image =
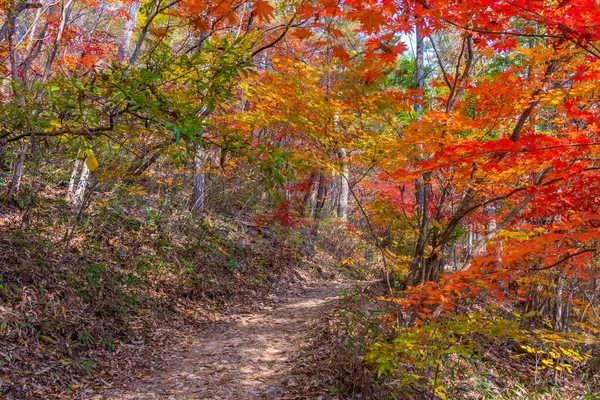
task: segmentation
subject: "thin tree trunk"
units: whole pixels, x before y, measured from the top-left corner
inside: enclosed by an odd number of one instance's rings
[[[38,25],[43,14],[50,15],[51,11],[50,0],[42,0],[43,6],[38,9],[33,23],[29,29],[30,33],[28,39],[30,43],[26,52],[26,56],[20,65],[20,71],[24,84],[30,89],[32,82],[28,82],[28,74],[33,63],[41,53],[43,48],[44,40],[47,34],[49,23],[47,18],[45,22],[38,30]]]
[[[565,309],[563,321],[563,330],[568,332],[570,330],[570,326],[569,322],[571,314],[571,306],[574,295],[573,285],[569,285],[569,288],[567,288],[568,295],[566,296],[568,297],[567,301],[565,305]]]
[[[7,144],[6,140],[2,139],[1,141],[0,139],[0,170],[7,170],[8,168],[6,161]]]
[[[330,214],[333,215],[339,216],[339,205],[340,197],[341,181],[342,177],[338,175],[334,170],[331,175],[331,185],[327,203],[327,209]]]
[[[409,274],[407,280],[407,286],[413,286],[417,283],[416,280],[419,268],[424,259],[424,255],[427,244],[428,234],[430,219],[429,206],[432,186],[431,185],[431,173],[427,173],[423,174],[423,199],[419,235],[413,258],[410,265]]]
[[[74,4],[74,0],[67,0],[66,2],[63,0],[62,4],[61,19],[60,23],[53,46],[47,59],[43,74],[42,81],[45,82],[50,74],[52,69],[52,65],[55,59],[58,52],[64,31],[66,27],[72,11]]]
[[[423,90],[424,84],[424,41],[421,33],[420,28],[416,27],[416,42],[415,65],[415,89],[419,90]],[[417,209],[421,209],[424,201],[423,194],[423,188],[419,179],[415,180],[415,192]],[[423,114],[423,108],[420,103],[424,97],[418,95],[417,100],[413,105],[413,109],[417,112],[417,119],[421,121]]]
[[[321,217],[322,210],[326,200],[327,190],[324,173],[322,173],[319,176],[318,186],[316,200],[315,208],[315,212],[314,216],[315,220],[319,220]]]
[[[14,36],[11,41],[12,52],[11,57],[11,62],[12,76],[13,80],[18,81],[22,88],[22,75],[20,70],[21,60],[19,46],[22,41],[23,40],[27,30],[21,18],[19,18],[13,14],[13,17],[8,20],[13,19],[10,23],[12,25],[11,30],[14,34],[10,36]]]
[[[19,86],[20,90],[14,91],[14,95],[18,96],[21,106],[25,106],[25,98],[22,92],[23,88],[23,83],[22,76],[19,72],[20,63],[20,59],[18,46],[26,34],[26,30],[22,23],[17,21],[17,12],[14,7],[14,1],[11,5],[12,10],[8,16],[8,36],[12,78]],[[29,144],[24,142],[18,159],[13,170],[13,174],[7,195],[7,200],[11,200],[19,194],[23,174],[26,155],[29,151]]]
[[[84,195],[89,181],[90,171],[85,162],[82,162],[81,172],[74,195],[72,201],[72,209],[73,213],[79,212],[83,204]]]
[[[554,318],[554,329],[556,332],[560,332],[564,330],[564,326],[563,313],[564,305],[563,296],[565,279],[560,275],[559,275],[557,280],[556,295],[555,309]]]
[[[74,165],[68,186],[66,199],[69,204],[72,205],[74,200],[77,180],[78,175],[80,175],[80,168],[83,163],[83,159],[78,157],[75,161]]]
[[[312,234],[315,238],[318,234],[319,222],[322,217],[322,210],[327,198],[327,189],[325,179],[325,175],[320,172],[318,180],[318,185],[314,210],[314,223],[312,231]]]
[[[316,177],[314,173],[310,175],[309,180],[309,188],[305,195],[304,195],[302,203],[302,215],[305,216],[308,210],[310,217],[312,217],[312,209],[311,200],[313,196],[315,181]]]
[[[128,20],[126,21],[123,33],[121,37],[121,41],[118,49],[117,56],[117,62],[123,62],[129,57],[130,53],[130,48],[132,36],[134,31],[136,27],[136,22],[139,9],[140,5],[140,0],[136,0],[131,3],[128,12]]]
[[[19,100],[21,106],[25,106],[25,98],[22,92],[24,88],[23,73],[21,66],[20,47],[27,31],[23,21],[19,16],[20,11],[12,1],[10,5],[10,10],[7,16],[7,36],[9,48],[9,54],[11,70],[11,75],[14,85],[18,85],[19,90],[13,89],[13,93]]]
[[[430,173],[423,174],[424,185],[419,178],[415,182],[415,193],[417,209],[420,215],[420,229],[418,239],[409,269],[409,274],[407,280],[407,286],[414,286],[416,282],[419,267],[423,261],[427,240],[427,233],[429,225],[429,194],[427,191],[431,189],[431,185],[426,182],[430,180]],[[420,29],[417,25],[416,30],[415,69],[415,89],[422,90],[424,86],[424,40]],[[423,109],[421,103],[423,97],[419,96],[413,105],[413,109],[417,112],[417,116],[418,120],[422,119]]]
[[[154,0],[153,4],[152,9],[148,17],[148,19],[142,30],[139,37],[134,50],[130,58],[128,63],[128,67],[133,66],[137,60],[140,54],[142,46],[144,42],[149,31],[151,25],[153,21],[159,13],[160,0]]]
[[[339,199],[338,216],[339,219],[344,222],[347,222],[348,216],[348,212],[349,188],[349,170],[347,158],[347,151],[344,149],[340,149],[340,154],[343,164],[342,175]]]
[[[25,159],[29,149],[29,145],[23,142],[21,151],[19,157],[16,162],[13,170],[13,174],[10,186],[8,192],[7,197],[7,201],[15,197],[19,194],[23,174]]]
[[[454,84],[450,89],[450,95],[447,103],[446,110],[448,114],[452,113],[456,104],[459,99],[462,92],[463,91],[473,65],[474,56],[472,35],[468,35],[463,42],[463,48],[459,56],[457,68],[458,73],[458,67],[461,63],[461,58],[466,48],[465,60],[466,64],[462,74],[455,76],[455,80]]]
[[[491,203],[484,207],[484,212],[489,218],[486,231],[491,233],[497,229],[497,223],[496,216],[497,208],[495,203]],[[496,265],[499,267],[502,263],[502,256],[500,251],[497,247],[495,251],[496,259]],[[485,252],[485,247],[484,250]]]
[[[424,86],[424,40],[421,31],[417,26],[415,35],[416,37],[416,43],[415,66],[415,89],[419,90],[423,90]],[[413,108],[417,113],[419,121],[422,117],[423,112],[423,108],[419,101],[423,100],[422,96],[419,96],[418,101],[414,103]]]
[[[205,206],[205,175],[203,171],[206,159],[206,151],[199,145],[195,145],[195,150],[194,165],[193,188],[191,196],[191,210],[194,212],[199,212],[204,210]]]

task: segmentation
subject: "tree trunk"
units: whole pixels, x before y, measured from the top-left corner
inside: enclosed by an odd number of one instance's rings
[[[194,159],[194,163],[193,188],[190,201],[191,203],[191,210],[194,212],[200,212],[204,210],[205,204],[205,175],[203,171],[206,159],[206,151],[199,145],[195,145],[195,149],[196,153]]]
[[[141,52],[141,49],[143,44],[150,29],[151,24],[158,14],[160,5],[160,0],[154,0],[151,11],[139,37],[133,52],[128,62],[128,68],[134,65]]]
[[[302,217],[306,216],[308,210],[309,215],[312,217],[312,205],[311,200],[313,196],[315,181],[316,176],[314,173],[310,175],[309,180],[309,188],[307,192],[305,194],[302,201]]]
[[[319,220],[321,218],[322,210],[326,200],[327,194],[327,189],[325,180],[325,176],[322,172],[319,176],[317,193],[316,200],[314,218],[315,220]]]
[[[75,161],[73,170],[70,178],[66,199],[68,203],[72,206],[75,196],[75,191],[77,182],[77,178],[80,173],[80,168],[83,163],[83,159],[78,157]]]
[[[27,40],[29,44],[25,52],[26,56],[20,64],[20,72],[23,81],[29,88],[33,82],[28,82],[28,74],[33,63],[42,52],[44,41],[47,35],[48,28],[50,24],[48,18],[40,27],[39,25],[42,15],[49,16],[51,13],[52,5],[50,0],[41,0],[41,6],[37,10],[34,21],[28,29],[29,33]]]
[[[342,160],[343,166],[341,180],[341,184],[339,197],[338,216],[339,219],[344,222],[347,222],[348,216],[348,212],[349,188],[349,169],[347,159],[347,151],[344,149],[340,149],[340,155]]]
[[[429,206],[432,188],[431,183],[431,173],[429,172],[423,174],[423,199],[421,215],[420,221],[421,220],[418,240],[410,267],[407,282],[407,286],[413,286],[418,282],[416,281],[420,265],[425,259],[425,251],[427,244],[428,234],[430,219]]]
[[[330,214],[338,216],[339,214],[339,203],[340,199],[341,183],[342,177],[338,175],[334,170],[331,176],[331,184],[327,204],[327,209]]]
[[[564,305],[563,296],[565,279],[560,275],[559,275],[557,280],[556,295],[555,309],[554,318],[554,329],[556,332],[560,332],[564,330],[564,322],[563,317]]]
[[[57,31],[55,40],[53,45],[48,56],[44,70],[42,81],[45,82],[50,74],[54,60],[58,52],[64,31],[66,27],[72,11],[74,4],[74,0],[67,0],[62,3],[61,19],[59,27]]]
[[[8,192],[7,197],[7,201],[17,196],[20,190],[24,167],[25,159],[29,149],[29,145],[27,143],[23,143],[21,151],[13,169],[13,174],[10,186]]]
[[[81,171],[77,185],[73,196],[72,197],[71,207],[74,214],[80,211],[81,206],[82,208],[85,192],[89,181],[90,171],[85,161],[81,162]]]
[[[424,39],[420,30],[417,26],[415,35],[416,37],[416,43],[415,66],[415,89],[420,90],[424,89]],[[423,98],[419,95],[418,101],[414,103],[413,108],[418,114],[418,119],[421,120],[423,113],[423,108],[420,102]]]
[[[139,9],[140,5],[140,0],[136,0],[131,3],[128,12],[128,19],[125,24],[124,30],[121,37],[121,41],[118,49],[117,56],[117,62],[121,62],[126,61],[130,54],[130,48],[132,36],[134,31],[136,27],[136,22]]]
[[[490,203],[484,207],[484,212],[489,219],[487,225],[486,232],[492,232],[497,230],[497,222],[496,218],[497,208],[495,203]],[[496,248],[495,252],[496,258],[496,267],[500,267],[502,263],[502,255],[499,248]],[[484,250],[485,252],[485,247]]]
[[[1,141],[0,139],[0,170],[8,170],[8,165],[7,167],[6,160],[7,144],[6,140],[2,139]]]
[[[415,180],[415,193],[417,209],[420,211],[420,228],[419,235],[414,254],[409,269],[409,274],[407,280],[407,286],[415,286],[419,268],[424,259],[424,253],[427,242],[427,235],[429,227],[429,200],[431,188],[430,178],[432,173],[427,173],[423,175],[423,185],[420,179]],[[415,89],[422,90],[424,86],[424,41],[419,27],[417,25],[416,30],[415,76]],[[422,119],[423,109],[420,103],[423,97],[419,96],[413,105],[413,109],[417,112],[417,116],[418,120]]]
[[[314,210],[314,218],[315,222],[312,230],[312,234],[315,238],[318,234],[319,224],[322,214],[323,207],[326,201],[327,195],[327,189],[325,179],[325,175],[320,172],[318,180],[318,185]]]

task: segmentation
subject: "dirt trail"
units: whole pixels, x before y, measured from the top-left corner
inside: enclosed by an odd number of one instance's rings
[[[160,370],[131,384],[128,388],[112,394],[104,399],[151,400],[157,399],[166,400],[210,399],[214,400],[279,399],[285,397],[285,382],[290,383],[288,374],[299,351],[308,345],[312,336],[317,330],[320,319],[331,310],[339,293],[348,286],[337,283],[330,283],[286,293],[281,300],[274,299],[273,307],[265,307],[257,313],[232,315],[228,321],[212,324],[189,340],[186,347],[171,354],[170,358],[165,360]]]

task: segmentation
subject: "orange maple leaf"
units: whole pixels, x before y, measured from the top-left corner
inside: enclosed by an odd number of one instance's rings
[[[309,29],[305,28],[295,28],[291,34],[296,37],[302,40],[305,39],[309,38],[312,36],[312,32]]]
[[[265,0],[256,0],[254,3],[254,15],[261,21],[270,21],[270,19],[274,17],[274,8],[269,1]]]
[[[347,52],[346,50],[339,46],[333,46],[332,51],[334,56],[339,59],[344,66],[349,67],[350,67],[350,56]]]
[[[374,10],[366,9],[361,10],[353,11],[348,14],[351,19],[360,21],[362,28],[365,32],[370,34],[375,32],[379,30],[382,25],[385,24],[386,20],[385,16],[378,12]]]

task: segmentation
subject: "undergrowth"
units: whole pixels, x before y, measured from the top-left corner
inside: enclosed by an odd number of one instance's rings
[[[48,191],[43,192],[44,202],[36,207],[31,219],[24,222],[22,217],[27,211],[28,204],[5,206],[1,220],[0,267],[0,397],[10,399],[84,398],[109,382],[133,373],[146,361],[167,350],[178,331],[192,328],[210,319],[216,311],[235,305],[250,307],[276,287],[299,281],[326,279],[341,276],[363,276],[371,253],[358,234],[344,234],[345,227],[335,223],[322,223],[318,236],[311,235],[311,226],[299,226],[293,229],[275,226],[267,228],[251,223],[252,215],[235,218],[208,212],[196,216],[177,204],[180,198],[166,185],[154,187],[152,196],[142,184],[135,190],[105,185],[93,193],[85,213],[73,217],[66,209],[62,197]],[[351,257],[359,260],[361,267],[343,265],[342,261]],[[329,239],[330,235],[346,236],[344,240]]]
[[[380,282],[348,294],[338,306],[338,316],[331,330],[343,332],[343,345],[334,356],[337,362],[347,363],[349,358],[357,366],[352,377],[340,375],[335,376],[341,397],[351,399],[356,398],[357,389],[356,382],[361,382],[359,393],[367,394],[380,393],[381,398],[408,399],[581,399],[599,399],[600,387],[596,346],[587,336],[573,332],[556,332],[550,328],[534,313],[522,314],[509,307],[489,306],[479,310],[465,309],[462,313],[427,324],[404,325],[402,312],[388,302],[383,300],[387,294],[387,287]]]

